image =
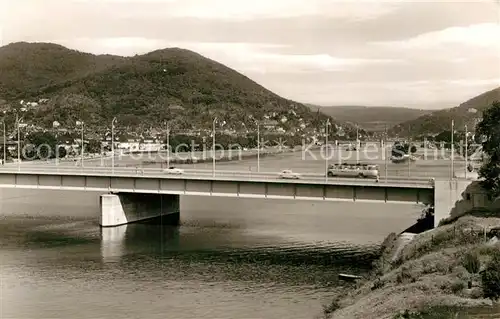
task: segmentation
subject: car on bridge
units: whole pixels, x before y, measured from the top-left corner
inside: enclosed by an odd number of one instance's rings
[[[356,151],[357,149],[358,148],[354,145],[349,144],[346,148],[345,150],[348,151]]]
[[[167,174],[174,175],[182,175],[184,172],[185,171],[179,168],[174,167],[170,167],[163,170],[163,172]]]
[[[404,155],[396,156],[392,155],[390,159],[392,163],[397,163],[395,164],[404,163],[408,163],[408,161],[415,161],[415,159],[413,156],[413,160],[411,156],[407,154],[402,154]]]
[[[284,170],[279,173],[278,178],[283,179],[300,179],[301,177],[299,173],[292,172],[292,170]]]

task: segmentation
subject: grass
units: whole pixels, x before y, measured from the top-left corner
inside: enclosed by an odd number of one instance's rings
[[[462,310],[462,309],[455,307],[448,307],[436,306],[422,311],[414,312],[408,311],[404,311],[401,313],[394,316],[393,319],[456,319]]]
[[[378,264],[372,279],[361,284],[359,288],[349,292],[344,298],[335,301],[334,311],[328,313],[328,318],[392,319],[395,314],[413,316],[396,318],[452,318],[456,311],[473,307],[484,307],[492,304],[492,300],[484,297],[480,272],[500,250],[500,243],[492,246],[485,243],[484,228],[500,225],[500,218],[482,218],[465,216],[455,222],[418,235],[407,245],[402,250],[394,263],[386,262]],[[385,245],[394,250],[389,241]]]

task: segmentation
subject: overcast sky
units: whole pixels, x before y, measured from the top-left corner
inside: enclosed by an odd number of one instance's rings
[[[135,0],[0,0],[0,23],[2,44],[20,41],[53,42],[86,52],[132,55],[173,46],[190,49],[230,66],[284,97],[299,101],[328,105],[344,104],[406,106],[429,108],[451,107],[487,90],[500,86],[500,6],[498,0],[452,1],[401,0],[397,1],[340,0]]]

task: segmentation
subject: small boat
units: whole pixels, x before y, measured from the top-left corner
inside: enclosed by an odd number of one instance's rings
[[[353,281],[357,280],[362,279],[362,276],[348,274],[344,274],[342,273],[338,275],[338,276],[340,280],[349,281]]]

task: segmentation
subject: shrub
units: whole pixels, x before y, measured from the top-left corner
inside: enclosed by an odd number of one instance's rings
[[[481,278],[483,289],[484,297],[489,298],[496,300],[500,297],[500,252],[499,252],[493,256],[493,257],[487,265],[485,269],[481,274]]]
[[[467,253],[464,257],[462,261],[462,264],[467,271],[472,274],[478,273],[481,265],[480,262],[478,255],[474,253]]]
[[[371,290],[374,290],[379,289],[383,287],[384,287],[384,282],[379,278],[377,278],[373,284],[371,288]]]
[[[393,319],[456,319],[460,310],[453,307],[433,307],[420,311],[412,311],[406,310],[394,316]]]
[[[340,301],[340,297],[338,296],[328,305],[323,305],[323,318],[330,318],[333,313],[341,307],[339,301]]]
[[[462,281],[459,280],[452,283],[450,288],[453,293],[456,294],[461,291],[466,287],[465,283]]]
[[[413,275],[409,267],[403,265],[399,273],[397,274],[396,279],[396,280],[398,284],[407,283],[411,283],[416,282],[416,278]]]

